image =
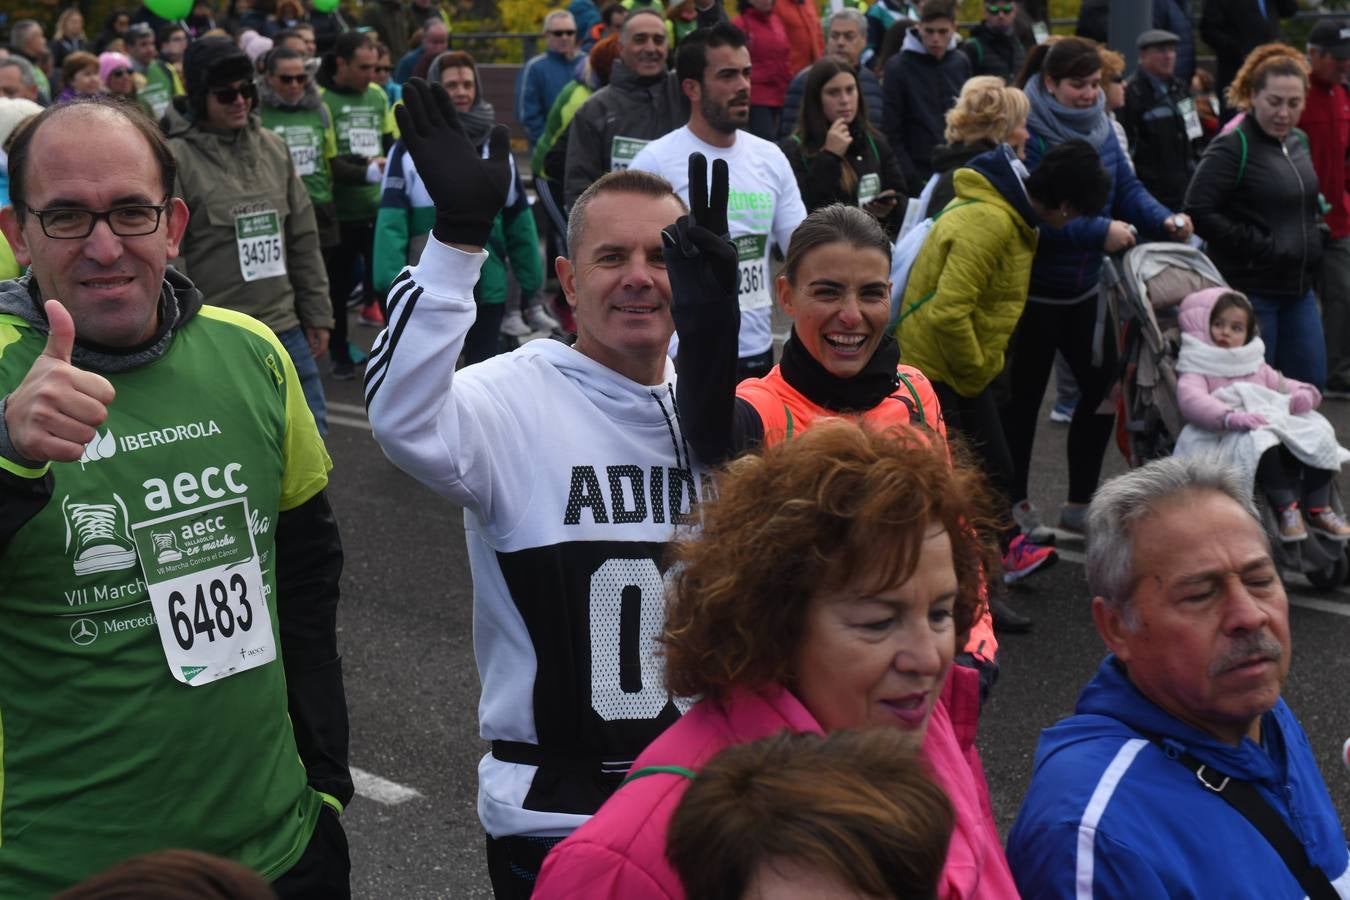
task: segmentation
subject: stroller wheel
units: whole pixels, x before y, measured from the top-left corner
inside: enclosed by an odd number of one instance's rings
[[[1306,577],[1316,589],[1326,591],[1335,589],[1346,580],[1347,573],[1350,572],[1350,562],[1344,552],[1336,555],[1334,562],[1327,568],[1306,572]]]

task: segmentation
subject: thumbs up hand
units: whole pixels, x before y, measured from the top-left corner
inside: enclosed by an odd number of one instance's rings
[[[73,319],[59,300],[52,299],[44,304],[50,328],[47,346],[34,362],[24,380],[6,399],[4,409],[5,424],[12,444],[24,459],[37,462],[71,462],[79,460],[87,443],[95,436],[96,428],[107,419],[107,407],[115,398],[115,390],[105,378],[95,373],[83,371],[70,364],[76,331]]]

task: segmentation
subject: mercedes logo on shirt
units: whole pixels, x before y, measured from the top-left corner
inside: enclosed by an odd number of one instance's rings
[[[98,625],[88,618],[82,618],[75,621],[70,629],[69,635],[72,642],[79,646],[86,646],[94,642],[98,635]]]

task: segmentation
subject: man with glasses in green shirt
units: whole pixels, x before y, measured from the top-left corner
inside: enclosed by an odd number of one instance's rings
[[[48,109],[17,136],[10,150],[12,205],[0,212],[0,226],[30,275],[0,284],[0,626],[8,637],[0,662],[0,715],[3,719],[0,897],[50,896],[123,858],[185,845],[226,857],[262,873],[280,898],[350,897],[347,846],[338,815],[354,793],[347,763],[347,717],[334,624],[343,551],[324,491],[330,464],[288,356],[271,330],[248,316],[203,303],[203,291],[169,265],[191,220],[185,202],[174,196],[175,160],[157,128],[139,108],[103,96]]]

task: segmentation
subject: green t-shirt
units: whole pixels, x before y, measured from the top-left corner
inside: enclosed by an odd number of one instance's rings
[[[207,306],[174,336],[164,356],[137,369],[105,375],[117,391],[107,419],[78,462],[51,464],[54,495],[0,554],[0,629],[7,636],[0,658],[0,788],[0,898],[46,897],[125,858],[167,847],[197,848],[233,859],[272,879],[295,864],[312,834],[323,800],[308,784],[290,723],[280,647],[275,541],[279,512],[302,505],[324,487],[331,464],[306,405],[290,358],[267,327],[240,313]],[[44,348],[46,336],[15,316],[0,316],[0,396],[12,391]],[[185,642],[199,654],[217,653],[214,668],[168,664]],[[23,478],[41,474],[0,463]]]
[[[280,109],[263,105],[260,110],[262,125],[280,136],[290,150],[295,169],[315,206],[333,202],[333,185],[330,161],[337,153],[336,135],[329,118],[325,118],[324,109]]]
[[[397,136],[397,129],[386,93],[379,85],[371,84],[365,93],[360,95],[324,89],[321,96],[329,111],[335,132],[338,155],[355,155],[368,159],[383,156],[383,135]],[[379,208],[380,188],[378,184],[354,185],[334,183],[334,196],[338,219],[344,221],[374,219]]]
[[[167,64],[160,60],[155,60],[150,63],[144,75],[144,85],[139,86],[137,92],[137,102],[157,123],[164,114],[173,97],[185,93],[176,73],[171,70]]]

